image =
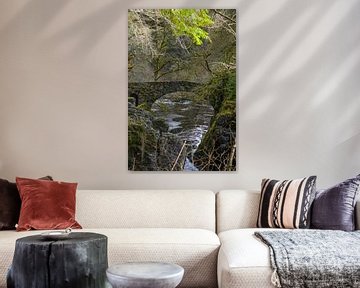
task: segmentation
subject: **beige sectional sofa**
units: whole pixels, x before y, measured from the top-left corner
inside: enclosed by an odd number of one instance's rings
[[[129,191],[125,190],[114,191],[104,190],[77,190],[77,197],[76,218],[83,227],[83,231],[96,232],[108,236],[108,255],[109,265],[117,263],[133,261],[162,261],[176,263],[184,267],[185,272],[181,287],[217,287],[216,275],[217,259],[220,242],[215,232],[215,195],[213,191],[199,190],[186,191],[182,190],[133,190]],[[45,231],[30,231],[26,232],[0,231],[0,288],[6,287],[6,276],[7,270],[11,263],[15,246],[15,242],[17,238],[40,233]]]
[[[133,261],[162,261],[175,263],[184,267],[185,271],[184,277],[180,287],[198,288],[205,287],[209,288],[216,287],[224,288],[249,287],[271,287],[270,277],[272,272],[270,268],[269,252],[268,247],[253,236],[259,201],[259,192],[232,190],[222,191],[216,194],[211,191],[203,190],[78,190],[76,218],[83,227],[83,231],[97,232],[108,236],[108,255],[109,265],[117,263]],[[22,237],[41,233],[45,231],[16,232],[12,231],[0,231],[0,288],[6,287],[6,277],[7,269],[11,265],[16,239]],[[360,217],[360,211],[356,214]]]

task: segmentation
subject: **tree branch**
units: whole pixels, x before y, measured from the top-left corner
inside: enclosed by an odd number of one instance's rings
[[[236,20],[231,19],[231,18],[224,14],[218,11],[218,9],[214,9],[214,12],[222,17],[235,24],[236,24]]]

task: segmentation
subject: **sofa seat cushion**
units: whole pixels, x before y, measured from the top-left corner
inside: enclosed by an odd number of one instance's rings
[[[77,230],[80,232],[91,232],[103,234],[108,237],[108,255],[109,265],[126,262],[147,261],[159,261],[175,263],[182,266],[185,270],[184,278],[179,287],[216,287],[216,270],[218,251],[220,244],[219,239],[215,233],[209,230],[197,229],[163,228],[151,228],[119,229],[116,228],[112,229],[87,229]],[[38,234],[45,231],[28,231],[24,232],[6,231],[1,231],[0,234],[0,267],[0,287],[6,287],[6,276],[7,270],[11,263],[17,238]]]
[[[183,267],[185,271],[183,279],[179,287],[216,287],[216,270],[218,251],[220,244],[218,237],[214,232],[208,230],[196,229],[160,228],[139,228],[135,229],[115,229],[97,230],[109,237],[109,247],[108,251],[109,265],[117,263],[143,261],[158,261],[175,263]]]
[[[248,229],[237,229],[225,231],[220,233],[219,236],[221,243],[221,247],[219,252],[218,265],[218,278],[219,288],[256,287],[271,288],[275,287],[271,283],[272,270],[270,266],[270,257],[269,248],[262,242],[254,236],[254,231],[271,230],[275,229],[255,228],[250,228]]]

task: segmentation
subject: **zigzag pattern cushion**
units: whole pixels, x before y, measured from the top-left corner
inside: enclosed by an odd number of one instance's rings
[[[283,181],[267,179],[263,179],[261,186],[261,195],[257,223],[257,227],[268,228],[286,228],[290,229],[301,228],[308,228],[310,223],[310,207],[315,195],[316,185],[316,176],[312,176],[293,180],[283,180]]]

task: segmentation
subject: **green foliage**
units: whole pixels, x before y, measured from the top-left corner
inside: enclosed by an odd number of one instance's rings
[[[161,112],[168,112],[169,110],[169,106],[167,104],[159,102],[156,103],[156,104],[158,108]]]
[[[143,102],[145,103],[142,103],[136,107],[136,108],[147,111],[151,112],[151,108],[147,102]]]
[[[225,87],[225,94],[227,95],[227,99],[229,100],[236,101],[236,75],[235,70],[231,70],[227,75],[227,77]]]
[[[213,75],[213,76],[209,82],[198,90],[198,94],[202,97],[206,98],[209,100],[215,111],[215,113],[218,113],[225,101],[230,101],[235,103],[236,99],[236,74],[234,69],[229,70],[225,69]]]
[[[207,81],[213,74],[224,68],[236,68],[236,9],[130,9],[128,15],[128,60],[129,80],[133,82],[166,80],[164,81],[183,80],[201,82]]]
[[[161,14],[171,22],[173,31],[176,36],[188,36],[192,40],[194,44],[198,45],[202,45],[204,40],[210,40],[209,35],[207,31],[202,28],[210,27],[214,22],[208,13],[208,9],[162,9]]]

